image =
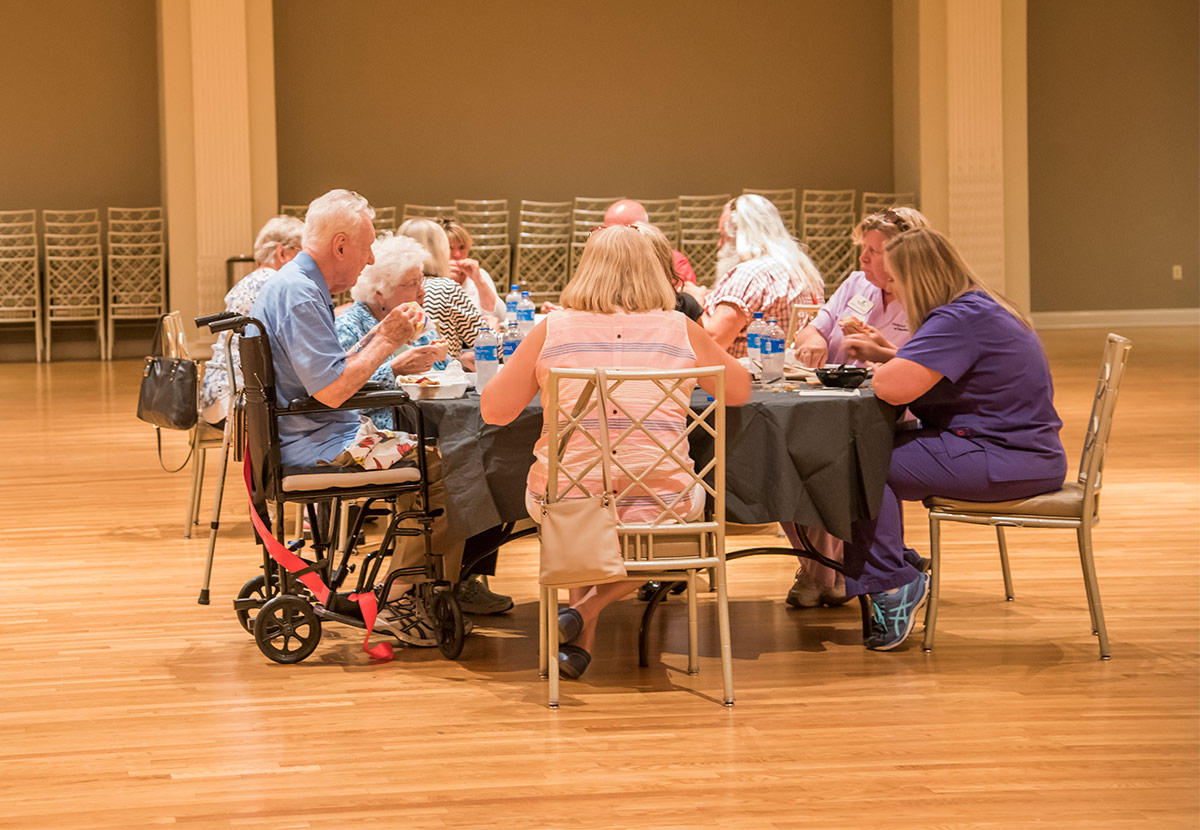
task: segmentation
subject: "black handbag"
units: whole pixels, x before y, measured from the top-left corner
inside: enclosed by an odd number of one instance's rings
[[[151,355],[146,356],[136,412],[138,418],[156,427],[161,464],[161,428],[180,430],[190,430],[196,426],[198,419],[198,390],[196,361],[188,359],[172,358],[163,356],[163,324],[160,318],[153,342]]]

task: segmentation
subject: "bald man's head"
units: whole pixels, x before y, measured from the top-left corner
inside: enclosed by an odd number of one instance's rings
[[[636,223],[642,223],[649,224],[648,213],[642,204],[633,199],[622,199],[612,204],[605,213],[604,222],[606,226],[621,225],[632,225]]]

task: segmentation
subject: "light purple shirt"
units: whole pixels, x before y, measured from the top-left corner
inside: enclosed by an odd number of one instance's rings
[[[871,283],[863,272],[859,271],[851,274],[839,287],[817,314],[811,325],[821,333],[828,345],[828,363],[847,363],[843,342],[843,333],[837,322],[847,316],[854,316],[879,330],[884,337],[897,347],[906,343],[911,337],[906,312],[902,304],[894,299],[884,308],[882,290]],[[864,315],[854,310],[850,302],[858,296],[872,304],[870,310]]]

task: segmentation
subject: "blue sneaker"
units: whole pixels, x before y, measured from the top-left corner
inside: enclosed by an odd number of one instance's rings
[[[921,607],[925,604],[929,591],[929,577],[920,572],[915,580],[903,586],[895,593],[878,592],[870,595],[872,613],[870,634],[865,644],[868,649],[885,651],[894,649],[901,645],[912,630]]]

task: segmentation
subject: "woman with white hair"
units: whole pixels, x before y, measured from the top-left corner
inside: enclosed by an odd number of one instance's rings
[[[248,316],[262,285],[301,250],[304,223],[295,217],[281,215],[269,219],[260,230],[254,244],[254,255],[258,268],[245,276],[229,290],[225,297],[225,310]],[[230,332],[221,332],[214,346],[212,357],[206,364],[200,398],[203,419],[211,424],[221,425],[226,416],[230,388],[226,357],[226,347],[232,354],[236,382],[239,387],[242,382],[237,337],[229,344]]]
[[[789,234],[774,204],[760,194],[745,194],[728,202],[719,221],[720,235],[716,284],[706,298],[702,325],[713,338],[734,357],[747,356],[746,330],[755,312],[763,312],[765,319],[775,318],[785,326],[793,305],[819,303],[823,300],[824,288],[820,273],[795,239]]]
[[[469,369],[474,367],[473,353],[462,354],[463,350],[473,347],[479,327],[486,322],[480,309],[451,275],[449,239],[442,225],[436,221],[424,218],[413,218],[402,223],[397,230],[398,235],[413,238],[425,248],[427,255],[424,265],[424,273],[426,277],[424,310],[435,322],[449,346],[449,354],[459,359]]]
[[[335,327],[340,344],[349,351],[355,348],[391,310],[407,303],[423,304],[425,298],[423,268],[428,252],[417,242],[405,235],[379,238],[373,245],[374,263],[366,267],[350,291],[355,302],[335,320]],[[394,386],[396,375],[413,374],[446,367],[446,343],[439,339],[435,323],[431,321],[427,329],[408,344],[402,346],[376,369],[370,380]],[[379,409],[367,413],[379,428],[393,428],[392,409]]]

